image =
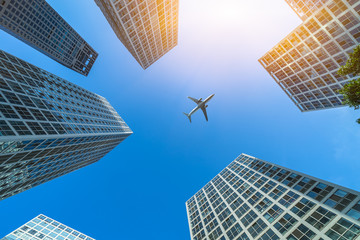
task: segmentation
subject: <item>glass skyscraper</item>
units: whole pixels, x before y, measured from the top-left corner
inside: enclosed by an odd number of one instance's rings
[[[360,193],[356,191],[315,178],[245,154],[242,154],[229,165],[186,202],[186,206],[191,236],[191,240],[253,240],[275,240],[279,239],[296,240],[352,240],[359,239],[360,233]]]
[[[26,62],[0,50],[0,200],[11,196],[95,162],[100,159],[114,148],[132,133],[130,129],[106,99]]]
[[[177,45],[178,39],[178,0],[94,0],[101,10],[117,36],[141,66],[144,70]]]
[[[356,78],[350,75],[346,76],[340,76],[336,73],[340,67],[345,64],[349,54],[360,42],[360,0],[286,0],[303,21],[303,23],[287,36],[278,44],[258,60],[262,65],[295,104],[302,111],[309,111],[342,106],[342,95],[336,92],[351,80]]]
[[[87,76],[98,55],[95,51],[69,24],[44,0],[0,0],[0,28],[53,59],[67,67],[83,75]]]
[[[42,214],[39,215],[14,231],[0,240],[95,240],[95,239],[85,235],[73,229]]]

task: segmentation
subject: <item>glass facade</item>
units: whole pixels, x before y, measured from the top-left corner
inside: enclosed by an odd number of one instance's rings
[[[95,239],[85,235],[73,229],[42,214],[39,215],[0,240],[95,240]]]
[[[13,56],[0,50],[0,200],[1,200],[97,161],[109,152],[133,132],[130,129],[106,99]]]
[[[97,4],[110,24],[117,36],[141,66],[145,69],[177,45],[178,39],[178,0],[94,0]]]
[[[193,240],[232,240],[253,239],[272,240],[276,239],[299,240],[307,240],[311,239],[318,240],[344,240],[359,239],[360,233],[359,209],[360,193],[268,162],[256,158],[245,154],[242,154],[186,202],[186,206],[191,238]]]
[[[94,50],[45,0],[0,0],[0,28],[53,59],[67,67],[77,72],[87,76],[98,55]]]
[[[308,9],[310,2],[315,4],[317,10],[306,15],[304,22],[278,44],[258,60],[262,65],[300,110],[305,111],[317,110],[342,106],[342,95],[336,92],[351,80],[355,79],[353,75],[344,76],[340,76],[336,73],[340,67],[345,64],[349,54],[360,42],[360,2],[351,0],[304,1],[288,1]]]
[[[304,21],[314,13],[321,8],[323,4],[327,2],[329,0],[285,0],[289,5],[302,20]]]

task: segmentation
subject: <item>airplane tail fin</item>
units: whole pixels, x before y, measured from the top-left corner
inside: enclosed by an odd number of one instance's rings
[[[191,122],[191,116],[186,113],[183,114],[185,115],[189,118],[190,124]]]

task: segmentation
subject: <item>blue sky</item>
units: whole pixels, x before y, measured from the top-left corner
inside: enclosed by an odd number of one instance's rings
[[[242,152],[356,190],[360,191],[360,157],[359,125],[354,122],[360,113],[346,107],[305,113],[301,113],[256,60],[300,24],[300,20],[283,0],[259,0],[255,1],[235,0],[180,0],[179,35],[179,45],[144,72],[117,38],[95,3],[90,0],[48,1],[79,34],[100,54],[87,78],[66,68],[4,32],[0,32],[1,49],[98,94],[106,97],[135,133],[98,162],[0,202],[0,238],[38,214],[42,213],[97,239],[135,240],[139,239],[176,240],[190,239],[185,206],[187,200]],[[205,98],[212,93],[216,94],[209,104],[208,110],[209,122],[205,122],[202,112],[195,113],[192,125],[182,113],[190,111],[196,105],[186,97]]]

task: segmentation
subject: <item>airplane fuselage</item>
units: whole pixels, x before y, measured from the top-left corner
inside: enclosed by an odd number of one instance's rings
[[[197,111],[206,105],[206,103],[210,101],[211,99],[215,94],[213,94],[211,95],[203,101],[196,106],[188,115],[190,116]]]

